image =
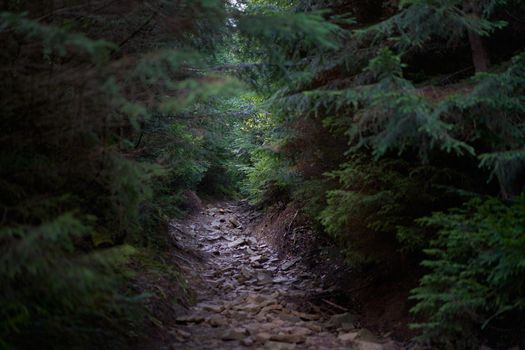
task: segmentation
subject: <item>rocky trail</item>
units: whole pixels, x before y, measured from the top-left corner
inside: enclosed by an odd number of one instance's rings
[[[355,317],[337,304],[331,305],[332,313],[310,302],[309,296],[326,290],[318,278],[309,273],[298,257],[280,259],[276,251],[260,238],[255,237],[250,227],[258,213],[246,209],[247,205],[241,202],[210,205],[205,209],[181,222],[173,222],[171,234],[177,245],[187,252],[181,263],[189,285],[196,293],[194,305],[185,310],[185,314],[179,315],[172,330],[175,340],[171,349],[346,349],[367,350],[396,349],[400,348],[396,343],[378,338],[366,329],[356,329]]]

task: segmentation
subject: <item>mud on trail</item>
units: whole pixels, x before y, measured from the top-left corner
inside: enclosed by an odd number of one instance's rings
[[[332,308],[340,308],[339,313],[329,313],[309,301],[312,294],[323,293],[329,286],[323,285],[320,279],[308,272],[298,257],[280,259],[276,251],[261,238],[257,238],[250,228],[258,215],[245,202],[213,204],[182,221],[172,223],[170,234],[181,251],[180,262],[189,286],[195,292],[195,303],[179,314],[171,328],[172,341],[167,348],[174,349],[348,349],[375,350],[400,348],[396,343],[378,338],[365,329],[355,329],[355,315],[334,304]]]

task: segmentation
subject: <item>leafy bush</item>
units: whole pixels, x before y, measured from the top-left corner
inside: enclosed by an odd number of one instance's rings
[[[413,290],[411,298],[418,301],[412,312],[427,316],[426,321],[412,325],[423,332],[418,339],[444,343],[451,343],[460,348],[473,348],[492,334],[497,332],[499,345],[513,345],[522,340],[525,321],[525,196],[522,195],[510,203],[505,203],[496,198],[481,199],[477,198],[466,203],[463,207],[446,212],[436,213],[430,217],[418,220],[425,225],[440,228],[439,235],[425,252],[430,256],[422,264],[430,270],[421,280],[419,287]]]
[[[262,150],[252,154],[252,159],[253,165],[243,167],[246,177],[243,183],[243,188],[245,193],[249,194],[253,202],[261,204],[267,204],[282,200],[286,201],[290,199],[290,191],[297,179],[297,175],[283,160],[279,158],[279,155],[267,150]]]

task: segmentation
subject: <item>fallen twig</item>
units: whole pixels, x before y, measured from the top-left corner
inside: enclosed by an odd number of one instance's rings
[[[349,310],[349,309],[342,306],[336,304],[330,301],[325,299],[320,299],[324,302],[333,307],[343,311],[348,312]]]

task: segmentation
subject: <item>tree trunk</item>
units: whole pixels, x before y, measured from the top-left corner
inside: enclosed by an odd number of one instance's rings
[[[496,173],[497,177],[500,187],[500,192],[503,199],[509,200],[521,194],[525,187],[525,161],[521,159],[515,159],[502,162],[498,167]]]
[[[486,72],[490,65],[490,61],[489,54],[484,44],[483,39],[479,34],[472,31],[468,31],[468,36],[469,42],[471,49],[473,62],[475,69],[476,73],[482,72]],[[469,15],[478,21],[481,17],[481,11],[480,7],[476,4],[475,0],[470,0],[472,1],[467,1],[464,5],[465,12],[471,14]]]
[[[482,72],[486,72],[490,65],[490,59],[486,48],[480,35],[469,30],[468,35],[469,41],[472,53],[472,58],[476,73]]]

